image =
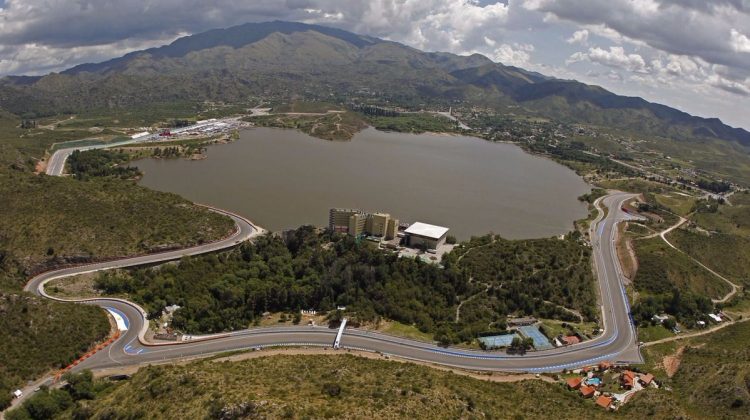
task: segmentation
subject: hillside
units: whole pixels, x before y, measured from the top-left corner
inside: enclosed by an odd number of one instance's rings
[[[110,326],[104,311],[97,307],[85,305],[74,305],[55,302],[30,296],[23,293],[5,293],[0,289],[0,352],[2,359],[0,366],[0,410],[9,403],[10,392],[28,381],[35,380],[50,369],[58,369],[66,366],[87,351],[92,343],[105,337],[109,332]]]
[[[560,80],[491,61],[480,55],[462,56],[446,53],[427,53],[396,43],[315,25],[287,22],[247,23],[226,29],[219,29],[181,38],[166,46],[135,52],[101,63],[80,65],[60,73],[39,77],[7,77],[0,82],[0,106],[17,114],[43,115],[104,109],[121,109],[158,102],[217,100],[233,102],[256,96],[283,99],[301,95],[311,99],[333,98],[341,102],[376,99],[407,107],[420,107],[427,103],[437,106],[458,103],[483,105],[502,111],[547,117],[569,122],[599,124],[642,133],[683,138],[715,138],[750,146],[750,132],[724,125],[720,120],[695,117],[675,109],[636,98],[619,96],[603,89],[574,81]]]
[[[193,418],[377,418],[382,419],[405,418],[535,418],[551,416],[562,411],[567,417],[606,418],[606,413],[595,406],[592,401],[580,398],[560,385],[531,380],[517,383],[492,383],[412,364],[367,359],[339,353],[327,356],[281,355],[234,362],[205,361],[181,366],[155,366],[142,369],[132,378],[92,401],[79,401],[77,406],[70,409],[74,418],[157,418],[170,419]],[[79,417],[75,413],[87,413]]]

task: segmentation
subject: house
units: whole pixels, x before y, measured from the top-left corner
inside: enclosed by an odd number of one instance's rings
[[[576,390],[580,388],[582,382],[582,378],[580,377],[574,377],[570,378],[566,381],[568,388],[572,390]]]
[[[653,375],[649,373],[650,374],[641,374],[639,378],[642,383],[646,386],[650,385],[653,381],[654,380],[654,376]]]
[[[709,313],[708,316],[714,321],[721,324],[722,320],[720,316],[716,314]]]
[[[562,338],[562,342],[566,345],[571,345],[580,343],[580,338],[574,335],[568,335],[570,336],[565,336]]]
[[[596,400],[596,404],[606,409],[609,409],[611,405],[613,400],[612,397],[601,395]]]
[[[622,373],[622,374],[620,378],[621,380],[621,384],[624,388],[628,389],[632,389],[635,384],[635,380],[636,376],[634,372],[627,370]]]
[[[669,319],[669,316],[664,314],[662,315],[655,315],[657,314],[653,315],[652,320],[661,324],[662,323],[668,319]]]
[[[610,362],[605,362],[607,361],[599,363],[599,370],[600,372],[604,372],[608,370],[612,367],[612,363]]]
[[[589,398],[593,397],[595,392],[596,392],[595,388],[587,386],[581,386],[580,390],[581,394],[584,398]]]

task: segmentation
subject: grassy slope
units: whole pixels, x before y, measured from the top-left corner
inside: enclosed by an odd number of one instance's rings
[[[62,304],[29,296],[25,294],[5,294],[0,291],[0,353],[2,357],[0,364],[0,395],[5,396],[15,387],[22,385],[24,381],[35,379],[49,369],[63,367],[74,360],[88,348],[90,343],[102,339],[109,331],[109,323],[105,314],[100,308],[90,306]]]
[[[679,406],[689,418],[748,418],[750,414],[750,331],[750,323],[743,322],[708,335],[691,338],[678,343],[672,342],[646,348],[644,352],[647,364],[654,367],[657,377],[666,379],[666,385],[672,388],[673,392],[662,396],[661,406]],[[661,363],[664,356],[674,355],[677,349],[686,345],[678,370],[672,378],[668,379]],[[654,396],[650,396],[642,399],[636,398],[633,405],[643,404]]]
[[[693,256],[703,264],[728,278],[736,284],[747,283],[750,264],[750,238],[741,236],[720,234],[707,235],[691,230],[679,229],[672,232],[668,237],[678,248]]]
[[[714,298],[721,297],[730,291],[730,287],[722,280],[717,278],[695,263],[686,255],[674,250],[664,243],[660,237],[650,239],[633,241],[639,261],[639,267],[635,277],[635,286],[640,291],[655,293],[669,293],[674,286],[682,290],[688,290],[699,295],[703,294]]]
[[[33,175],[30,169],[53,143],[90,137],[89,131],[75,125],[54,130],[40,129],[23,130],[19,128],[20,119],[0,110],[0,245],[0,366],[0,393],[6,396],[8,390],[72,360],[110,330],[106,316],[100,309],[86,306],[57,304],[15,291],[22,286],[30,271],[61,262],[72,256],[103,258],[144,251],[159,245],[187,245],[220,237],[232,230],[231,220],[199,208],[174,195],[154,192],[125,181],[101,181],[81,182],[70,179]]]
[[[356,114],[352,112],[344,112],[340,113],[331,113],[320,115],[272,115],[246,118],[246,120],[251,122],[259,126],[281,128],[297,129],[311,136],[329,140],[349,140],[358,132],[365,127],[364,121]]]
[[[82,182],[71,179],[40,176],[12,172],[0,173],[0,196],[10,198],[0,209],[0,249],[6,250],[20,265],[21,274],[39,270],[48,265],[64,262],[74,257],[103,258],[157,250],[161,246],[184,246],[217,239],[229,233],[233,227],[230,219],[194,206],[176,195],[155,192],[128,182],[116,180],[101,180]]]
[[[339,356],[276,356],[238,362],[202,362],[176,367],[152,367],[142,370],[127,383],[93,404],[95,415],[111,413],[121,418],[131,415],[140,418],[216,418],[216,413],[245,403],[252,408],[250,417],[330,418],[539,418],[563,412],[568,416],[604,417],[604,411],[595,410],[592,403],[564,390],[561,386],[534,381],[515,383],[490,383],[420,366],[343,355]],[[326,391],[339,386],[340,395],[332,396]]]
[[[719,206],[718,211],[714,213],[697,213],[691,218],[702,227],[711,231],[727,234],[735,234],[750,237],[750,193],[739,193],[730,197],[731,206],[727,205]]]

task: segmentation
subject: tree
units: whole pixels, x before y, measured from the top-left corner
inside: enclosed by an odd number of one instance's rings
[[[675,320],[672,318],[666,318],[662,323],[662,325],[666,328],[670,330],[673,330],[676,326],[677,325]]]
[[[94,387],[93,375],[90,370],[85,370],[80,373],[76,374],[69,372],[63,375],[63,379],[68,382],[66,389],[74,400],[89,399],[94,399],[96,395]]]

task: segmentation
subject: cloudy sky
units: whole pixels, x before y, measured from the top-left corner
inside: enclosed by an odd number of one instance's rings
[[[538,71],[548,75],[601,85],[619,94],[640,96],[703,116],[718,117],[730,124],[750,129],[750,0],[346,0],[286,0],[264,1],[238,0],[0,0],[0,75],[41,74],[64,69],[79,63],[101,61],[130,51],[165,44],[183,35],[254,21],[289,20],[322,24],[404,43],[427,51],[447,51],[462,54],[479,52],[496,61]]]

